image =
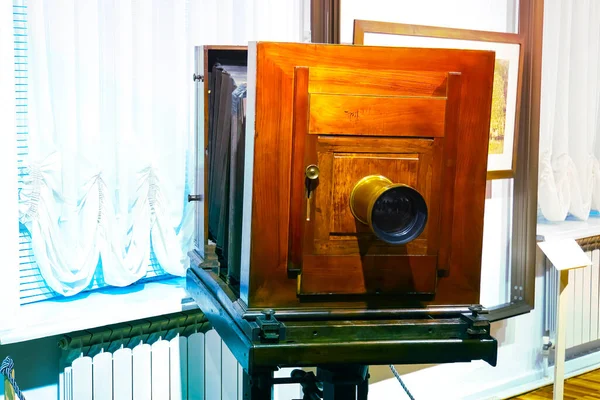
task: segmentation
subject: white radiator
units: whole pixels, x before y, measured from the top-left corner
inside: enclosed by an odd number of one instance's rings
[[[60,400],[238,400],[243,400],[243,371],[231,352],[214,330],[210,330],[204,333],[193,333],[186,337],[178,335],[168,341],[160,338],[151,344],[141,342],[132,348],[122,347],[111,352],[102,350],[92,357],[81,355],[73,360],[64,370],[60,384]],[[302,399],[300,385],[282,385],[275,387],[274,398],[280,400]],[[291,367],[276,372],[276,376],[290,376]]]
[[[592,266],[569,271],[568,304],[569,308],[567,326],[566,345],[567,349],[600,340],[600,249],[585,252],[592,261]],[[558,281],[558,274],[555,268],[546,259],[546,308],[545,313],[546,329],[552,342],[556,342],[556,324]]]

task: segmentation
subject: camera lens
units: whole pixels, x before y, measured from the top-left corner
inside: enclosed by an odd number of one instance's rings
[[[379,196],[372,206],[371,217],[372,228],[375,234],[383,240],[392,244],[404,244],[413,240],[421,234],[425,227],[427,219],[427,207],[425,201],[419,192],[407,186],[395,186],[388,189]]]

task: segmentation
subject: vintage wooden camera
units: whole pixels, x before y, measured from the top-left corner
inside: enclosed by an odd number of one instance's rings
[[[200,104],[199,147],[206,149],[205,172],[198,175],[200,187],[205,187],[205,209],[199,213],[198,226],[206,235],[192,255],[193,265],[188,274],[188,290],[223,337],[233,351],[248,372],[255,366],[322,365],[329,362],[361,364],[464,361],[482,358],[495,365],[496,343],[478,312],[488,139],[494,65],[493,52],[443,49],[425,49],[258,42],[246,48],[206,47],[197,50]],[[352,356],[348,353],[359,337],[363,349]],[[337,353],[330,345],[344,342],[344,352]],[[354,321],[352,330],[341,321]],[[217,261],[208,254],[214,247]],[[423,339],[431,340],[428,347],[423,347]],[[361,323],[366,330],[356,331]]]

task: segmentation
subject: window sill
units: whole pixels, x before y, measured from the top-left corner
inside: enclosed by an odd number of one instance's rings
[[[578,239],[600,235],[600,216],[591,216],[588,220],[584,221],[578,220],[568,220],[554,223],[552,222],[538,222],[537,227],[537,235],[543,237],[543,240],[556,239]]]
[[[185,278],[179,278],[150,282],[125,288],[111,288],[83,294],[72,298],[45,301],[24,305],[20,307],[11,329],[0,331],[0,345],[20,342],[119,323],[162,315],[190,309],[197,307],[185,292]]]

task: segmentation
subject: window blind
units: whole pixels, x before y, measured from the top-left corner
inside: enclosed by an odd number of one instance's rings
[[[26,162],[28,154],[28,129],[29,125],[28,104],[28,9],[27,0],[13,0],[13,19],[15,63],[15,83],[17,142],[16,146],[18,175],[18,193],[23,189],[24,181],[28,174]],[[31,236],[25,225],[19,223],[19,281],[20,305],[54,298],[60,296],[47,285],[36,262],[31,243]],[[153,251],[151,252],[146,275],[139,283],[171,277],[160,266]],[[97,267],[93,278],[86,291],[107,287],[102,275],[101,269]]]

